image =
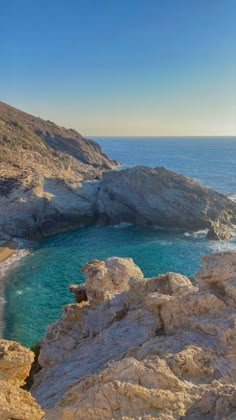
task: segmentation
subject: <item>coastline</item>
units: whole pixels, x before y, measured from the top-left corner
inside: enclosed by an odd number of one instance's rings
[[[9,258],[16,252],[18,245],[16,241],[12,240],[9,240],[0,245],[0,263],[4,262],[5,261]]]
[[[4,305],[6,304],[6,300],[4,294],[5,285],[4,276],[6,271],[10,268],[14,267],[14,264],[16,264],[24,257],[29,254],[29,250],[25,244],[13,239],[11,240],[0,243],[0,338],[4,337],[3,336],[4,326]]]

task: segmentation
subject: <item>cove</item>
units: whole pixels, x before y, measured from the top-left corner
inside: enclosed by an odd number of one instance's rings
[[[73,231],[55,235],[39,243],[37,248],[31,250],[29,256],[23,258],[18,265],[9,269],[5,275],[4,301],[5,300],[3,313],[4,321],[4,338],[18,341],[24,345],[31,346],[45,334],[46,325],[58,319],[62,312],[61,307],[66,304],[74,302],[74,296],[68,292],[68,285],[72,283],[80,283],[84,281],[84,277],[80,270],[85,263],[93,259],[104,259],[111,256],[128,257],[133,258],[134,261],[142,270],[146,278],[170,271],[174,271],[190,276],[199,268],[201,257],[211,252],[236,248],[236,237],[227,242],[214,242],[206,240],[205,232],[200,231],[194,233],[176,230],[172,231],[128,225],[120,225],[118,226],[92,226]]]

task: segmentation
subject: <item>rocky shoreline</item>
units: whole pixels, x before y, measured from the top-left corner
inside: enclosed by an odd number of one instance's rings
[[[154,225],[166,228],[183,228],[195,230],[207,228],[211,230],[211,239],[229,239],[232,225],[236,223],[236,203],[226,196],[203,186],[194,180],[160,167],[151,168],[140,166],[117,171],[119,164],[105,155],[101,148],[96,142],[86,139],[74,130],[58,126],[50,121],[46,121],[23,112],[0,102],[0,241],[10,240],[14,237],[39,239],[45,236],[86,225],[130,223],[149,226]]]
[[[123,170],[106,172],[102,174],[100,180],[87,180],[73,186],[63,180],[42,178],[36,188],[26,191],[23,185],[14,190],[6,197],[0,197],[2,211],[0,221],[0,237],[4,238],[20,237],[39,238],[86,225],[97,224],[108,224],[131,223],[139,225],[153,226],[157,225],[164,228],[184,228],[193,230],[206,229],[213,229],[215,234],[211,239],[228,239],[232,228],[236,221],[236,203],[225,196],[201,185],[193,180],[160,167],[150,168],[140,166]]]
[[[46,334],[39,344],[39,353],[31,370],[35,354],[17,343],[0,339],[0,418],[6,420],[12,418],[31,419],[117,419],[198,420],[202,419],[231,420],[236,417],[236,356],[235,352],[236,300],[236,252],[216,253],[202,259],[202,267],[192,280],[178,273],[166,273],[153,278],[144,278],[143,274],[131,259],[113,257],[103,261],[95,260],[86,264],[83,270],[86,277],[85,286],[71,285],[70,290],[75,293],[76,303],[64,306],[62,316],[56,323],[48,325]],[[0,102],[0,209],[0,241],[7,241],[0,250],[0,262],[13,255],[17,248],[13,237],[38,239],[59,232],[91,224],[104,225],[126,223],[167,228],[184,228],[188,230],[208,229],[208,239],[228,239],[236,222],[236,202],[224,195],[203,186],[194,180],[161,167],[151,168],[140,166],[117,171],[118,163],[108,158],[96,143],[83,137],[77,132],[22,112]],[[30,393],[22,389],[26,381],[31,384]]]
[[[30,392],[42,408],[33,401],[31,396],[15,386],[10,395],[17,395],[17,400],[25,410],[22,419],[43,418],[48,420],[85,418],[96,419],[110,418],[115,419],[173,419],[200,420],[204,418],[232,420],[236,415],[236,372],[235,335],[236,271],[236,251],[212,254],[202,259],[202,265],[192,280],[178,273],[166,273],[153,278],[145,278],[140,270],[131,259],[111,257],[104,261],[94,260],[84,266],[83,271],[86,277],[83,293],[77,294],[78,303],[65,305],[62,318],[48,326],[46,336],[41,340],[38,362],[42,369],[30,379],[34,382]],[[26,377],[33,359],[32,353],[16,343],[1,340],[2,352],[0,387],[0,401],[4,400],[5,393],[12,387],[11,378],[20,374],[22,382]],[[3,409],[1,404],[0,414],[2,419],[13,418],[17,406],[13,399],[8,399]],[[72,292],[77,291],[74,285]]]

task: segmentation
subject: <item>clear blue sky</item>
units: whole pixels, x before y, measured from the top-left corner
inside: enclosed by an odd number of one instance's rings
[[[87,135],[236,135],[236,0],[10,0],[1,2],[0,27],[0,91],[2,100],[33,114],[52,120],[62,125],[75,128]]]

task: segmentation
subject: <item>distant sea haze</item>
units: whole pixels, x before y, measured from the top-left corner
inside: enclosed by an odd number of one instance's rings
[[[174,171],[194,178],[205,185],[210,187],[220,192],[228,194],[236,194],[236,137],[93,137],[102,147],[105,152],[112,158],[117,160],[127,166],[143,165],[148,166],[162,166]]]

